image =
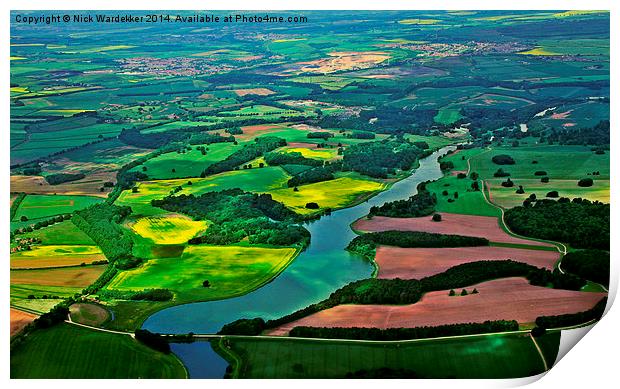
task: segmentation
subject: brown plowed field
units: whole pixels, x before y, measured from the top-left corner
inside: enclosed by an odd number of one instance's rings
[[[235,89],[234,92],[239,96],[253,95],[266,96],[276,93],[266,88],[253,88],[251,89]]]
[[[246,140],[254,137],[260,135],[262,135],[269,132],[269,130],[276,129],[281,129],[284,127],[277,125],[254,125],[248,126],[241,127],[243,134],[234,136],[242,140]]]
[[[295,326],[335,327],[367,327],[390,328],[434,326],[458,323],[481,322],[488,320],[516,320],[520,323],[533,323],[538,316],[574,313],[584,311],[593,307],[606,293],[581,292],[575,291],[552,289],[530,285],[524,278],[506,278],[482,283],[466,288],[469,293],[475,287],[480,293],[463,296],[449,296],[447,290],[428,293],[416,304],[398,306],[378,305],[341,305],[314,314],[271,330],[269,335],[285,335]]]
[[[72,287],[85,287],[93,283],[103,272],[107,265],[92,265],[83,267],[82,266],[59,268],[43,269],[29,270],[10,270],[10,283],[15,284],[61,286]]]
[[[288,145],[289,147],[294,148],[317,148],[317,144],[313,143],[301,142],[289,142]]]
[[[102,173],[92,174],[81,180],[55,185],[51,185],[41,176],[24,176],[14,175],[10,176],[10,184],[11,192],[22,192],[32,194],[52,194],[75,195],[86,195],[100,197],[107,197],[110,192],[101,192],[100,189],[104,182],[109,181],[115,181],[115,172],[100,172]]]
[[[407,218],[394,218],[375,216],[371,220],[365,219],[361,219],[354,223],[354,229],[366,232],[372,232],[392,230],[415,231],[420,231],[434,233],[482,237],[486,238],[493,242],[546,246],[552,247],[553,245],[546,243],[517,238],[510,235],[503,231],[499,225],[497,217],[467,215],[448,213],[441,213],[442,217],[442,222],[436,222],[432,221],[431,217]]]
[[[18,333],[27,325],[34,320],[38,316],[33,314],[21,311],[10,307],[10,337]]]
[[[559,258],[559,252],[551,251],[520,249],[501,247],[485,247],[431,248],[404,248],[388,246],[379,246],[377,251],[375,259],[379,269],[378,278],[385,278],[418,279],[440,273],[460,264],[484,260],[498,260],[509,259],[530,264],[537,267],[552,269]]]

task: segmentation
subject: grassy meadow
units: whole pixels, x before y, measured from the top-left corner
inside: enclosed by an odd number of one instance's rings
[[[529,335],[495,335],[491,336],[465,338],[456,340],[431,340],[385,344],[373,344],[282,339],[266,340],[262,339],[252,340],[229,339],[234,353],[241,356],[241,378],[344,378],[346,374],[358,371],[388,367],[394,369],[406,369],[412,371],[420,378],[514,378],[534,375],[543,372],[544,365]]]
[[[213,300],[242,295],[257,288],[277,275],[292,261],[296,254],[296,248],[272,248],[240,246],[219,246],[191,245],[186,248],[180,258],[151,259],[139,267],[119,273],[106,287],[112,290],[138,290],[156,288],[166,288],[174,292],[176,301],[181,302]],[[210,287],[202,286],[205,280],[209,281]]]
[[[156,352],[126,335],[112,334],[87,329],[68,324],[61,324],[54,327],[37,331],[28,336],[23,343],[11,349],[11,378],[72,378],[76,379],[95,378],[186,378],[186,372],[180,361],[173,355]]]

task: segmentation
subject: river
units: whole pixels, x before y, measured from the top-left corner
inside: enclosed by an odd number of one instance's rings
[[[144,323],[142,327],[153,332],[178,334],[191,332],[199,334],[215,333],[225,324],[241,318],[261,317],[267,320],[283,316],[326,298],[335,290],[353,281],[370,277],[374,267],[366,260],[343,249],[356,236],[350,227],[351,223],[367,214],[372,206],[379,206],[387,202],[408,198],[416,193],[418,184],[425,181],[439,179],[443,175],[439,167],[438,158],[455,147],[449,145],[420,160],[420,166],[408,177],[395,183],[387,190],[358,205],[333,212],[305,225],[311,234],[311,244],[282,273],[271,282],[254,291],[242,296],[223,300],[185,304],[165,309],[152,315]],[[208,342],[196,342],[195,346],[183,346],[173,345],[173,350],[184,362],[193,377],[208,375],[215,377],[219,374],[219,370],[207,374],[197,367],[196,359],[213,360],[212,351]]]

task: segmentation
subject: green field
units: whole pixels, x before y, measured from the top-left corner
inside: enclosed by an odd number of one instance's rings
[[[186,372],[183,366],[175,356],[165,354],[152,350],[126,335],[111,334],[87,329],[67,324],[61,324],[51,328],[35,331],[26,338],[23,343],[11,349],[11,378],[134,378],[186,378]]]
[[[19,308],[23,308],[27,310],[42,313],[48,312],[55,305],[62,301],[62,298],[69,297],[81,292],[82,288],[76,287],[48,286],[44,285],[11,284],[10,287],[10,305]],[[57,296],[60,298],[41,298],[44,296]],[[36,299],[28,299],[32,295]]]
[[[434,118],[435,122],[448,125],[453,123],[460,119],[462,116],[459,109],[447,108],[442,108]]]
[[[457,161],[459,156],[470,158],[471,170],[479,173],[481,177],[491,185],[491,200],[501,206],[508,207],[519,205],[532,193],[536,194],[537,198],[544,198],[549,191],[557,190],[560,196],[572,198],[580,197],[609,203],[610,189],[609,179],[610,175],[610,156],[608,152],[601,155],[596,154],[586,147],[582,146],[558,146],[542,145],[540,146],[508,147],[494,147],[490,150],[476,152],[471,150],[464,150],[447,159],[455,162],[455,168],[462,165],[462,161]],[[509,188],[505,188],[500,185],[507,178],[494,178],[493,174],[499,167],[510,174],[510,178],[516,186]],[[490,161],[493,155],[506,154],[511,156],[515,161],[515,165],[498,165]],[[595,181],[592,187],[579,187],[577,183],[579,179],[591,177]],[[550,179],[549,183],[540,183],[540,176],[535,175],[535,171],[544,171]],[[524,187],[525,194],[514,193],[520,184]],[[587,174],[596,171],[601,174],[594,176]]]
[[[538,179],[529,179],[516,178],[512,179],[516,185],[522,185],[525,191],[525,194],[516,194],[516,187],[506,188],[501,186],[502,180],[498,179],[488,180],[486,182],[491,185],[491,200],[495,203],[503,207],[512,207],[520,205],[533,193],[539,199],[545,198],[550,191],[558,191],[559,196],[571,198],[586,198],[593,201],[600,201],[606,203],[610,202],[610,180],[598,180],[594,177],[595,181],[593,186],[584,188],[577,185],[577,180],[552,180],[548,183],[543,183]]]
[[[479,337],[461,338],[457,340],[435,340],[382,344],[282,339],[272,340],[251,340],[229,339],[233,352],[242,357],[240,376],[244,378],[343,378],[346,374],[365,369],[376,369],[384,367],[412,370],[419,378],[514,378],[534,375],[543,372],[544,365],[530,337],[526,335],[498,335]]]
[[[288,266],[295,256],[296,252],[295,248],[274,248],[231,246],[217,246],[193,245],[187,247],[180,258],[151,259],[138,268],[121,272],[106,287],[112,290],[138,290],[156,288],[167,288],[175,293],[175,299],[179,302],[213,300],[227,298],[244,294],[257,288],[272,279]],[[206,279],[211,285],[204,288],[202,284]]]
[[[43,245],[94,245],[95,243],[91,238],[78,228],[69,219],[62,222],[21,235],[21,237],[26,238],[35,237],[41,239]]]
[[[240,146],[236,146],[229,142],[225,143],[218,143],[205,146],[208,150],[205,156],[196,147],[200,145],[192,146],[192,150],[187,151],[183,153],[172,152],[163,154],[155,158],[148,160],[143,164],[131,170],[136,171],[141,171],[148,175],[150,179],[168,179],[184,177],[198,177],[200,173],[213,163],[224,159],[229,155],[240,148]],[[143,172],[143,166],[148,169]],[[173,173],[172,169],[176,170]]]
[[[546,171],[551,179],[571,179],[578,180],[587,176],[587,172],[600,171],[600,176],[595,177],[599,179],[610,179],[610,154],[597,155],[587,147],[583,146],[555,145],[542,145],[527,147],[494,147],[491,151],[481,153],[471,158],[471,171],[477,172],[485,179],[493,178],[493,173],[500,167],[511,174],[511,178],[519,177],[524,178],[535,178],[534,171]],[[492,156],[501,154],[509,154],[515,161],[515,165],[497,165],[491,161]],[[531,162],[538,161],[537,165]]]
[[[76,210],[82,209],[100,202],[104,200],[96,197],[82,196],[58,195],[27,195],[20,205],[12,222],[19,222],[24,215],[29,220],[33,220],[47,218],[56,215],[70,213]]]
[[[453,175],[450,174],[437,181],[427,185],[427,189],[436,194],[437,200],[436,211],[443,212],[487,216],[499,216],[500,212],[497,208],[491,205],[486,202],[481,191],[474,191],[470,188],[473,182],[470,178],[459,179]],[[449,195],[442,195],[443,191],[447,191]],[[454,192],[458,192],[458,198],[454,197]],[[454,202],[448,202],[450,198]]]

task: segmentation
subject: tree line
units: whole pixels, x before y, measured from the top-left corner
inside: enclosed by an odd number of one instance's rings
[[[393,328],[381,329],[373,327],[318,327],[296,326],[290,331],[289,336],[294,337],[313,338],[370,340],[387,341],[431,338],[501,332],[514,331],[520,329],[516,320],[497,320],[495,321],[487,321],[480,323],[462,323],[434,326],[427,326],[407,328]]]

